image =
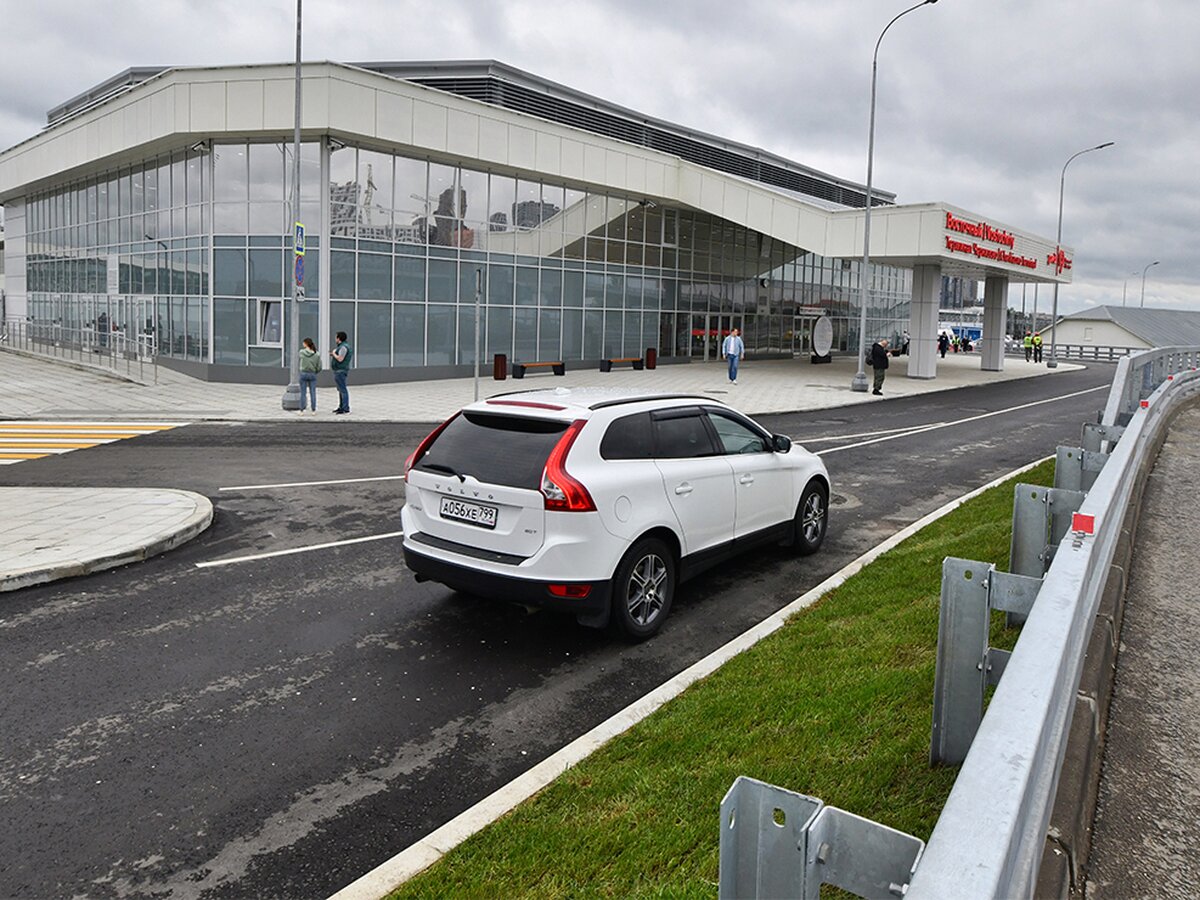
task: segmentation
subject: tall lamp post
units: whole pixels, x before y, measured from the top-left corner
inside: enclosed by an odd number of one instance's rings
[[[869,246],[872,200],[873,172],[873,159],[877,73],[877,59],[880,45],[884,36],[893,24],[905,15],[925,5],[935,4],[938,0],[924,0],[894,17],[882,31],[876,43],[873,56],[870,104],[870,115],[863,248],[862,270],[860,274],[860,338],[858,356],[858,370],[851,382],[851,391],[866,392],[868,388],[865,370],[867,308],[870,279],[870,250]]]
[[[1145,285],[1146,275],[1150,267],[1158,265],[1160,261],[1155,261],[1150,263],[1143,269],[1142,276],[1141,299],[1140,304],[1140,308],[1144,308],[1145,290]]]
[[[1063,193],[1064,193],[1066,169],[1072,161],[1083,154],[1113,146],[1115,142],[1110,141],[1077,152],[1070,157],[1063,166],[1060,182],[1060,190],[1056,244],[1056,257],[1059,261],[1056,266],[1061,266],[1063,257],[1061,245],[1062,235]],[[1052,330],[1050,352],[1047,364],[1047,368],[1056,368],[1057,318],[1059,282],[1056,278],[1053,293],[1051,326]]]
[[[291,344],[287,351],[289,362],[289,381],[282,399],[282,409],[287,410],[300,410],[302,401],[299,380],[299,303],[301,299],[300,270],[296,263],[305,249],[297,244],[301,237],[299,226],[300,218],[300,190],[301,72],[301,0],[296,1],[295,101],[294,110],[293,178],[291,197],[291,216],[293,237],[292,282],[292,300],[290,314],[290,333],[287,337]]]
[[[1127,290],[1127,286],[1129,277],[1133,277],[1134,275],[1138,275],[1136,271],[1130,273],[1125,277],[1123,285],[1122,306],[1125,307],[1126,303]]]

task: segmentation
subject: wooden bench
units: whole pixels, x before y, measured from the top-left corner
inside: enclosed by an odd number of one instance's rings
[[[600,361],[599,371],[603,372],[607,372],[611,371],[614,364],[630,363],[635,371],[644,369],[644,359],[641,357],[628,357],[626,358],[607,358]]]
[[[554,375],[559,376],[565,375],[565,362],[561,361],[541,361],[537,362],[520,363],[514,361],[512,372],[514,379],[523,379],[527,369],[536,368],[552,368]]]

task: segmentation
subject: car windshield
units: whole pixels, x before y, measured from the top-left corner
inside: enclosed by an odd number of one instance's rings
[[[541,485],[541,476],[549,454],[570,423],[544,419],[477,413],[464,413],[451,421],[429,448],[415,468],[440,474],[454,473],[461,477],[471,476],[483,483],[538,490]]]

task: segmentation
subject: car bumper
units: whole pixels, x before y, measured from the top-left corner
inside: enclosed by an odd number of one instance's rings
[[[404,548],[405,565],[420,579],[436,581],[456,590],[482,597],[566,612],[585,618],[591,618],[608,614],[611,594],[611,580],[553,582],[509,576],[430,556],[410,547],[406,541]],[[549,588],[550,583],[561,584],[590,584],[591,590],[586,598],[565,598],[551,594]]]

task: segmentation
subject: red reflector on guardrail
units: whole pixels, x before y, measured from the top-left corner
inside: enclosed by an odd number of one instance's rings
[[[1077,533],[1090,534],[1094,534],[1095,518],[1093,515],[1085,515],[1077,512],[1073,514],[1072,523],[1072,531]]]
[[[1140,403],[1141,408],[1148,408],[1149,406],[1149,401],[1147,400],[1142,400]]]

